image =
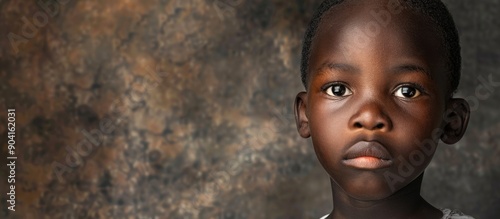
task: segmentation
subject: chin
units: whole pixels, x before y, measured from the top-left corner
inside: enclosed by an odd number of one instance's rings
[[[393,193],[389,190],[385,190],[381,189],[376,191],[372,190],[366,191],[368,190],[362,191],[358,191],[348,192],[348,195],[353,198],[362,201],[370,201],[381,200],[390,197]]]
[[[352,178],[347,182],[337,183],[349,196],[358,200],[366,201],[379,200],[384,199],[394,194],[399,189],[392,191],[389,185],[385,179],[379,175],[375,174],[375,176],[372,174],[362,174],[352,180]]]
[[[388,189],[383,188],[377,189],[367,189],[363,188],[363,189],[352,191],[347,191],[348,195],[358,200],[367,201],[381,200],[389,197],[394,193]]]

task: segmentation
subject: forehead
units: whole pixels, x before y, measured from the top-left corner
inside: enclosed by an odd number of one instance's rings
[[[394,0],[354,1],[350,0],[333,7],[323,15],[311,47],[311,53],[309,65],[309,71],[315,71],[325,63],[333,61],[347,63],[366,62],[366,57],[380,57],[374,61],[387,63],[407,60],[411,60],[424,66],[432,74],[436,74],[445,67],[446,54],[441,33],[437,25],[428,17],[405,7]]]

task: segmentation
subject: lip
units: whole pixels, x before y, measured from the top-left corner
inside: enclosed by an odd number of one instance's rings
[[[391,155],[383,145],[378,142],[374,141],[360,141],[351,146],[347,151],[342,162],[346,165],[354,168],[371,170],[378,169],[387,168],[393,164],[393,160]]]

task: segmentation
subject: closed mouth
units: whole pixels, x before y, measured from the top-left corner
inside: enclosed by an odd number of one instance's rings
[[[384,146],[378,142],[374,141],[360,141],[355,144],[348,149],[342,161],[345,165],[359,169],[377,169],[389,167],[393,164],[392,157]]]

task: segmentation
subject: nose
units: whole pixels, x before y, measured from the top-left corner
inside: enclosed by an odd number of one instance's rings
[[[392,129],[392,123],[390,119],[379,104],[375,102],[369,102],[371,103],[366,103],[361,106],[352,116],[349,121],[349,125],[351,129],[365,129],[373,131],[388,131]]]

